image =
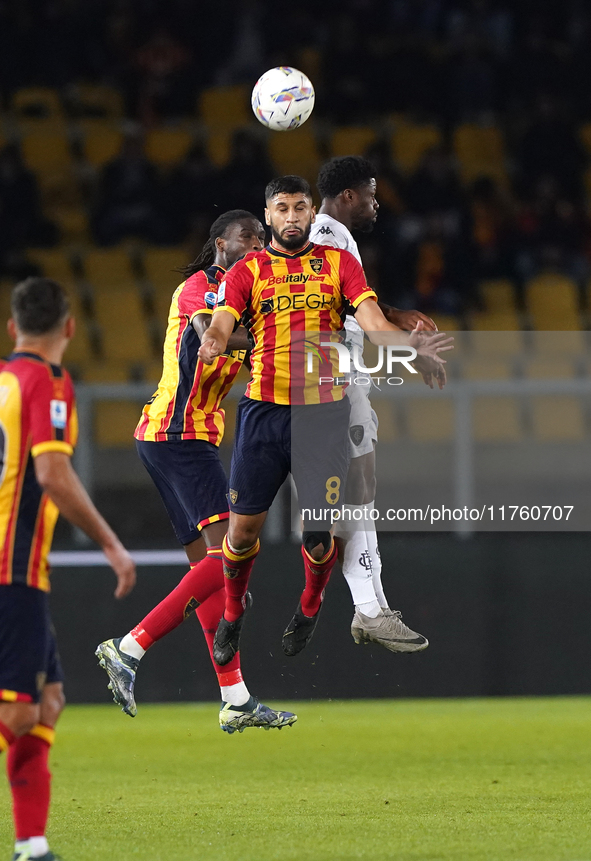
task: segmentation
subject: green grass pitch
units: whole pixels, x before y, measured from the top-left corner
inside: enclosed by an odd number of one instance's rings
[[[114,706],[69,706],[63,715],[53,756],[54,798],[49,835],[52,847],[67,861],[118,861],[135,858],[145,861],[312,861],[365,859],[387,861],[591,861],[591,698],[555,698],[545,699],[307,702],[293,705],[300,718],[294,728],[278,731],[249,730],[229,737],[218,730],[216,705],[141,705],[137,719],[130,720]],[[9,860],[13,846],[6,783],[0,789],[0,852]]]

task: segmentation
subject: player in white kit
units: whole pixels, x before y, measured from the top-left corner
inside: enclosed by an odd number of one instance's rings
[[[404,624],[398,611],[390,610],[383,588],[381,578],[381,563],[374,520],[364,519],[361,527],[353,518],[336,524],[335,535],[340,545],[343,571],[351,592],[355,608],[351,631],[356,643],[375,642],[394,652],[418,652],[428,646],[428,640]],[[351,229],[370,233],[377,217],[375,169],[367,159],[357,156],[347,156],[330,160],[320,170],[317,183],[322,203],[309,237],[314,243],[346,249],[362,262]],[[349,509],[373,509],[376,489],[375,460],[375,445],[377,441],[378,421],[369,399],[371,386],[369,376],[356,371],[358,384],[353,379],[347,390],[351,404],[349,431],[351,450],[351,462],[347,484],[346,504]],[[389,320],[401,329],[410,330],[421,326],[428,330],[437,330],[434,321],[418,311],[402,311],[380,303],[380,307]],[[358,356],[362,356],[365,334],[353,316],[346,316],[346,343],[351,353],[356,347]],[[442,365],[440,370],[423,374],[426,383],[432,387],[435,378],[441,389],[446,382]]]

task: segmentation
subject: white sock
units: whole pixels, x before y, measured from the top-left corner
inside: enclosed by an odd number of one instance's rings
[[[21,852],[28,851],[29,856],[33,858],[40,857],[48,853],[49,849],[48,842],[45,836],[30,837],[27,841],[17,841],[15,844],[15,852]]]
[[[354,605],[368,604],[376,600],[373,584],[371,558],[368,550],[366,533],[361,530],[352,531],[346,542],[342,570],[350,589]]]
[[[245,704],[249,698],[250,694],[243,680],[235,684],[227,686],[220,686],[221,698],[223,701],[231,705],[238,706]]]
[[[144,656],[146,650],[142,648],[132,635],[129,633],[123,637],[119,645],[120,650],[129,655],[139,660]]]
[[[363,614],[371,618],[375,618],[381,614],[382,610],[379,604],[377,598],[372,601],[367,603],[360,604],[355,607]]]
[[[371,558],[374,592],[381,608],[386,610],[389,606],[388,601],[385,595],[381,578],[382,565],[380,551],[379,553],[377,534],[375,528],[375,521],[372,521],[373,525],[373,530],[370,526],[367,531],[367,535],[368,551]],[[368,509],[373,510],[375,507],[374,501],[368,504]]]

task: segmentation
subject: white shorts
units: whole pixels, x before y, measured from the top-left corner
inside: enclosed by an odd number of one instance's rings
[[[370,403],[369,396],[372,385],[356,383],[352,380],[347,388],[347,392],[350,402],[349,437],[351,458],[360,457],[373,451],[375,443],[377,443],[378,425],[378,418]],[[355,378],[369,380],[369,375],[358,374]]]

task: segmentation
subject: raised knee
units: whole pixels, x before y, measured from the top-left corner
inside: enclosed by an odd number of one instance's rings
[[[50,690],[46,689],[42,699],[40,715],[40,722],[53,728],[65,706],[66,701],[61,684]],[[48,686],[51,688],[54,686]]]

